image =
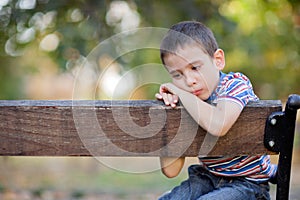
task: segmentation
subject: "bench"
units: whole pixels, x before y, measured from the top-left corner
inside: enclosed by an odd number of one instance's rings
[[[218,138],[212,136],[196,124],[181,105],[174,109],[164,106],[162,102],[154,100],[117,101],[103,100],[56,100],[52,101],[46,100],[0,100],[0,156],[138,156],[195,157],[199,155],[206,155],[213,156],[220,155],[229,156],[267,154],[279,154],[277,176],[272,182],[277,184],[276,199],[284,200],[289,198],[289,192],[291,165],[297,108],[300,109],[300,95],[290,95],[283,112],[281,102],[277,100],[261,100],[257,102],[251,102],[245,107],[237,121],[225,136]]]

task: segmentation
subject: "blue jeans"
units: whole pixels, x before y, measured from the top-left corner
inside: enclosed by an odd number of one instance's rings
[[[259,184],[249,181],[244,178],[240,177],[236,178],[231,178],[216,176],[211,173],[200,165],[193,165],[188,168],[189,175],[189,179],[181,183],[181,185],[176,187],[171,191],[163,195],[159,200],[219,200],[268,200],[270,199],[268,182]]]

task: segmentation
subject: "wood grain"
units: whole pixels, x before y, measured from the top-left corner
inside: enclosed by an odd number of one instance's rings
[[[189,156],[208,155],[212,156],[221,155],[254,155],[264,153],[273,153],[267,151],[263,144],[263,137],[266,118],[274,111],[281,111],[281,101],[269,100],[249,103],[244,109],[236,123],[224,137],[216,138],[211,136],[194,122],[183,107],[179,106],[175,109],[165,107],[161,102],[152,100],[122,101],[92,101],[88,100],[66,101],[12,100],[1,100],[0,105],[0,155],[5,156]]]

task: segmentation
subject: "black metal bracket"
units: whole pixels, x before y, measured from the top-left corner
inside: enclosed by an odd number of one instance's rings
[[[267,119],[265,129],[264,144],[267,149],[271,151],[279,153],[279,157],[277,174],[274,182],[276,182],[277,186],[276,199],[281,200],[289,200],[289,190],[290,182],[291,166],[295,129],[297,110],[300,109],[300,95],[292,94],[294,95],[290,95],[286,104],[285,111],[272,113]]]
[[[279,153],[280,151],[280,136],[283,131],[284,123],[284,112],[282,111],[278,112],[273,112],[267,119],[265,127],[264,144],[265,147],[269,150],[273,152]]]

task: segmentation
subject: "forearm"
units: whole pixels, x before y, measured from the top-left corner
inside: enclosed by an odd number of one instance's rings
[[[201,100],[196,96],[190,93],[183,90],[178,90],[176,94],[178,95],[180,100],[184,107],[194,120],[203,128],[215,136],[217,132],[219,132],[220,127],[219,127],[218,123],[213,124],[213,122],[216,122],[220,120],[218,119],[217,118],[216,111],[216,107],[213,106]]]
[[[218,101],[216,106],[209,104],[202,100],[198,97],[191,93],[181,89],[170,83],[165,83],[160,88],[160,94],[156,95],[157,98],[163,100],[165,104],[173,107],[177,107],[175,103],[179,98],[187,111],[191,116],[200,126],[211,134],[215,136],[221,136],[225,135],[232,126],[239,116],[243,108],[237,103],[233,101],[228,100],[224,100]]]
[[[196,96],[190,93],[175,87],[175,91],[181,101],[181,102],[187,111],[191,116],[200,126],[211,134],[215,136],[224,136],[236,120],[240,113],[240,108],[237,108],[236,105],[232,105],[232,102],[227,103],[222,101],[222,105],[215,106],[207,103],[200,99]],[[232,112],[233,109],[237,112]]]
[[[204,122],[208,120],[203,120],[204,115],[206,119],[211,117],[210,116],[213,111],[213,109],[212,106],[199,99],[199,98],[192,94],[183,90],[179,90],[179,88],[176,94],[180,97],[179,98],[184,107],[187,111],[198,124],[202,127],[206,129],[208,128],[206,123]],[[206,104],[208,105],[203,105]],[[205,116],[204,114],[205,112]]]

